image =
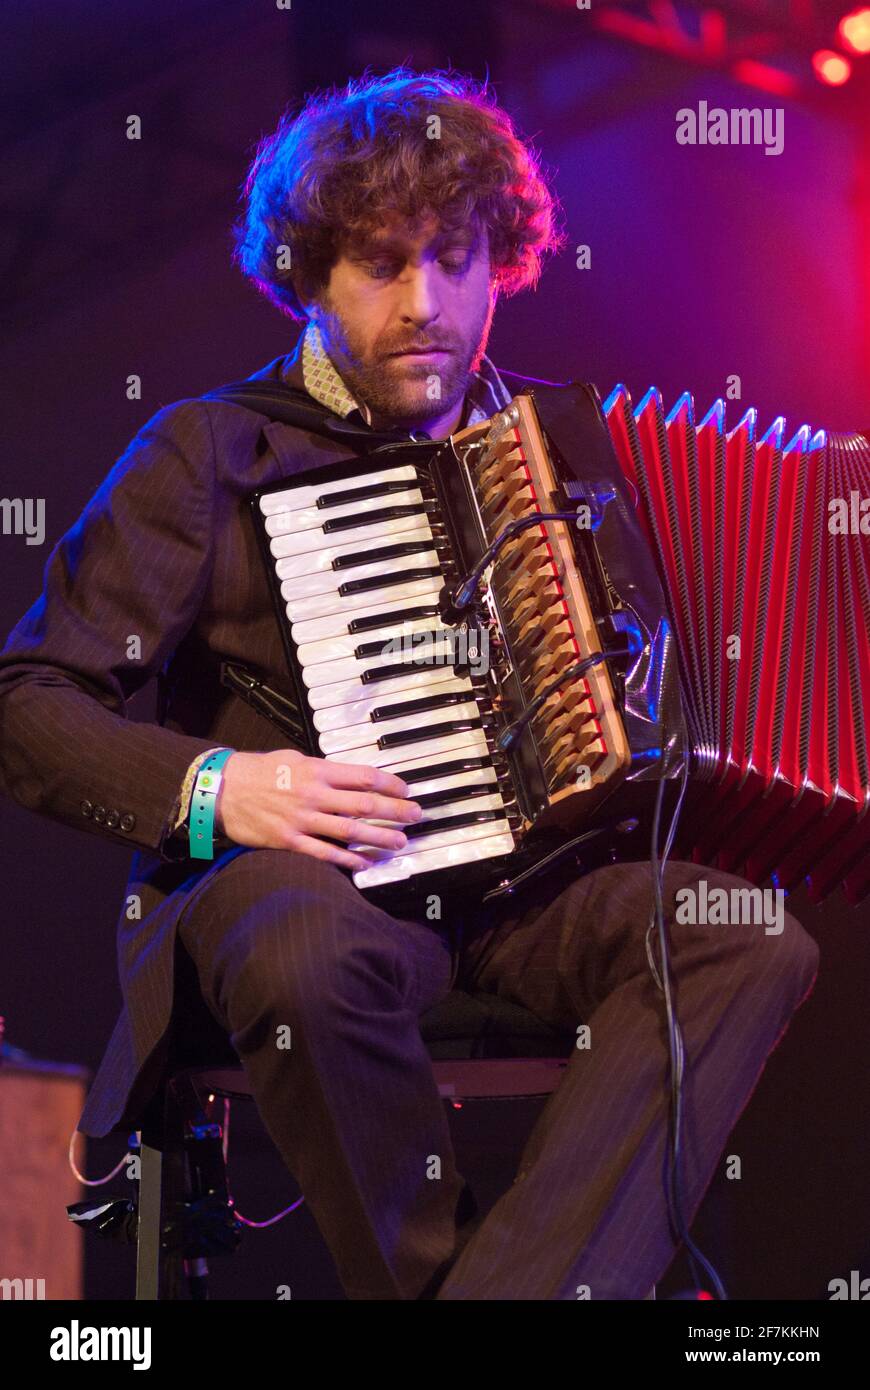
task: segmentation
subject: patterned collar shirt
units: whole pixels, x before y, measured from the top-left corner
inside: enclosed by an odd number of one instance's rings
[[[371,425],[370,411],[365,403],[359,403],[349,390],[325,350],[319,329],[313,320],[309,320],[302,341],[302,357],[305,389],[315,399],[341,417],[349,417],[355,411],[359,422]],[[502,409],[510,402],[511,396],[489,358],[484,354],[479,370],[473,375],[466,394],[463,416],[456,430],[468,427],[487,419]]]

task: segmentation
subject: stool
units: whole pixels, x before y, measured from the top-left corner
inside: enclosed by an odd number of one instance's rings
[[[221,1128],[208,1118],[212,1098],[251,1099],[247,1077],[227,1038],[223,1056],[217,1048],[213,1064],[180,1065],[175,1057],[142,1119],[138,1213],[136,1300],[166,1300],[180,1297],[182,1271],[187,1268],[192,1298],[206,1298],[207,1254],[231,1251],[235,1241],[221,1150]],[[421,1017],[418,1027],[431,1057],[437,1085],[444,1100],[546,1097],[558,1086],[576,1037],[556,1031],[523,1008],[492,995],[454,990]],[[195,1207],[200,1223],[197,1240],[185,1250],[183,1214]]]

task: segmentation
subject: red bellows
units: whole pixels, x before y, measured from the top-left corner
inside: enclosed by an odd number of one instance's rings
[[[683,698],[692,740],[694,777],[703,784],[703,816],[683,817],[676,844],[682,855],[762,881],[769,875],[787,891],[806,878],[811,899],[818,902],[841,883],[848,901],[858,903],[870,892],[870,772],[868,768],[868,711],[870,707],[870,437],[799,430],[786,445],[782,417],[759,439],[755,410],[748,411],[737,427],[726,433],[724,404],[719,400],[698,427],[687,394],[666,417],[657,391],[649,391],[635,411],[627,391],[620,385],[605,402],[605,419],[623,472],[636,489],[638,512],[656,559],[677,640]]]

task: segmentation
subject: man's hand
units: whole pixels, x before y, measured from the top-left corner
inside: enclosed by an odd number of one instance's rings
[[[371,859],[325,842],[321,837],[394,849],[402,848],[408,841],[403,833],[383,827],[360,825],[356,818],[377,818],[403,823],[417,822],[423,814],[419,805],[408,798],[408,786],[397,776],[368,766],[341,763],[287,749],[268,753],[234,752],[225,765],[215,815],[217,828],[237,844],[258,848],[286,848],[351,869],[371,867]]]

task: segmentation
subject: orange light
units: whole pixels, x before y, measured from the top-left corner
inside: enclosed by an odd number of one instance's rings
[[[838,29],[838,35],[844,46],[859,54],[870,53],[870,8],[865,7],[850,13],[841,20]]]
[[[851,65],[848,59],[830,50],[817,50],[812,57],[812,65],[818,79],[825,84],[833,86],[841,86],[851,77]]]

